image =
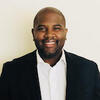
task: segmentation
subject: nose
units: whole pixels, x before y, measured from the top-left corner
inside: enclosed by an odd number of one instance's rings
[[[48,29],[45,34],[45,38],[47,39],[51,39],[55,38],[55,33],[50,29]]]

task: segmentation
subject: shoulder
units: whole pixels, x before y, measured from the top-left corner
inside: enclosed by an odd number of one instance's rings
[[[65,55],[68,62],[72,63],[74,65],[80,66],[82,69],[82,67],[87,68],[93,68],[97,69],[97,64],[93,61],[86,58],[73,53],[67,52],[65,50]]]
[[[8,63],[19,63],[25,61],[29,61],[35,57],[36,55],[36,51],[34,51],[32,52],[18,58],[16,58],[11,61],[7,62]]]
[[[18,62],[16,63],[23,61],[29,61],[35,57],[36,55],[36,51],[34,51],[32,52],[27,54],[21,57],[13,59],[11,62],[11,63]]]
[[[6,69],[12,70],[10,69],[14,70],[13,69],[15,70],[20,68],[20,69],[24,67],[25,69],[25,65],[26,66],[33,62],[35,63],[36,61],[36,51],[34,51],[32,52],[27,54],[21,57],[13,59],[14,60],[4,63],[3,67],[3,71],[4,69],[8,70]]]

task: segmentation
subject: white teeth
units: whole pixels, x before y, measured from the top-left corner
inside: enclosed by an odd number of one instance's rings
[[[55,42],[47,42],[44,44],[55,44]]]

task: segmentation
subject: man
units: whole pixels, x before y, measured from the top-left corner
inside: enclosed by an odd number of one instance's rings
[[[58,9],[50,7],[47,7],[40,10],[35,17],[34,21],[34,25],[32,31],[33,36],[37,50],[33,51],[33,52],[24,56],[13,60],[13,61],[5,63],[3,67],[3,70],[0,79],[0,100],[100,100],[100,78],[98,69],[96,64],[92,61],[88,60],[84,58],[71,53],[65,51],[63,48],[66,38],[67,31],[65,19],[63,15]]]

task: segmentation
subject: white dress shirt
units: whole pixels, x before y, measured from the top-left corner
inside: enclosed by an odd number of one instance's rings
[[[64,51],[63,52],[61,57],[59,61],[52,67],[47,63],[44,62],[40,56],[39,55],[37,50],[36,54],[37,52],[37,67],[39,80],[41,93],[42,100],[65,100],[66,92],[66,63]]]

